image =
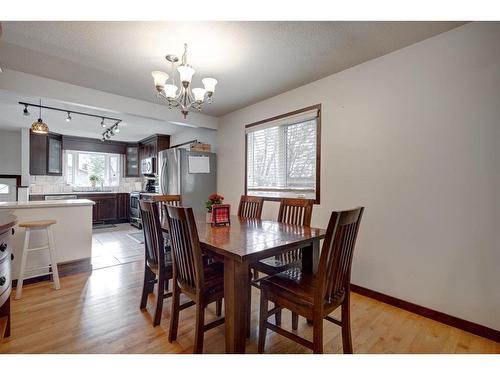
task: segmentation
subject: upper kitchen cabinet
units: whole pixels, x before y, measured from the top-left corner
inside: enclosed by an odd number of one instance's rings
[[[139,142],[139,156],[140,160],[152,157],[157,157],[157,152],[170,148],[170,135],[165,135],[156,134],[144,139]]]
[[[47,138],[47,175],[62,175],[62,160],[63,156],[62,137],[59,135],[49,134]]]
[[[62,176],[62,161],[63,155],[62,136],[58,134],[52,133],[45,135],[30,133],[30,175],[51,175]]]
[[[125,177],[137,177],[140,175],[139,160],[139,144],[127,144],[126,148],[125,161]]]

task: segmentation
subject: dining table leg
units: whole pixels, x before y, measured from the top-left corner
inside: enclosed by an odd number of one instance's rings
[[[247,321],[249,317],[248,311],[249,305],[247,288],[250,288],[249,279],[249,263],[243,262],[229,258],[225,258],[224,263],[224,293],[225,311],[226,353],[245,353],[245,342],[247,334]]]
[[[316,273],[318,268],[320,253],[320,240],[314,240],[311,244],[302,248],[302,270],[306,272],[312,273]]]
[[[315,240],[308,246],[302,248],[302,269],[304,272],[315,273],[317,272],[317,268],[319,263],[320,251],[320,240]],[[314,324],[312,320],[307,319],[307,323],[310,325]]]

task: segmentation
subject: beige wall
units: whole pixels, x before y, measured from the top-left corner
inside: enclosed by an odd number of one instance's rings
[[[211,152],[217,152],[217,134],[216,130],[201,128],[189,128],[189,129],[170,135],[170,143],[172,146],[184,143],[190,141],[197,139],[199,142],[211,144]]]
[[[8,174],[21,175],[21,130],[12,130],[0,129],[0,174]]]
[[[366,207],[355,256],[352,281],[365,287],[500,330],[500,42],[500,23],[472,23],[240,110],[221,118],[218,134],[218,190],[235,208],[244,188],[244,124],[319,103],[323,105],[322,126],[321,204],[315,207],[313,225],[325,227],[331,211],[361,205]],[[273,218],[277,215],[276,206],[267,202],[264,217]]]

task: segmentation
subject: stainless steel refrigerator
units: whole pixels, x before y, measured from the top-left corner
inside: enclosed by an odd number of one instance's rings
[[[188,206],[193,208],[193,212],[205,213],[205,203],[208,199],[209,195],[216,192],[216,157],[215,153],[198,152],[180,148],[174,148],[159,152],[157,161],[158,169],[157,173],[158,177],[158,189],[160,194],[167,195],[182,195],[183,206]]]

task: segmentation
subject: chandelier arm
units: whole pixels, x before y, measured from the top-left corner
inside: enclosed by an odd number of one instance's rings
[[[167,97],[163,92],[158,92],[158,97],[165,102],[171,107],[177,108],[180,104],[176,99],[172,99]]]

